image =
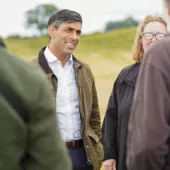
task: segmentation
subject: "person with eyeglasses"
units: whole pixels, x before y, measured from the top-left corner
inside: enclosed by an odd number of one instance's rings
[[[136,35],[132,51],[132,57],[135,63],[123,69],[119,74],[115,82],[114,81],[113,89],[111,93],[106,112],[102,127],[102,142],[104,149],[104,157],[103,166],[105,170],[127,170],[126,161],[127,153],[127,149],[126,145],[127,141],[128,124],[134,93],[136,81],[141,63],[145,54],[150,46],[158,41],[163,39],[167,34],[167,24],[165,20],[160,16],[156,16],[148,15],[144,19],[140,24],[137,29]]]

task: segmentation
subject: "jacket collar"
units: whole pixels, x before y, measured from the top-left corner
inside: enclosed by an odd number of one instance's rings
[[[53,73],[51,69],[48,64],[44,54],[44,52],[46,48],[46,46],[42,48],[39,53],[38,58],[38,62],[41,67],[45,72],[46,74]],[[79,67],[81,67],[85,64],[83,63],[76,58],[72,55],[73,59],[73,67],[76,71]]]
[[[139,70],[140,66],[140,64],[133,64],[135,65],[131,65],[133,66],[128,70],[123,79],[124,81],[133,86],[135,86],[137,77],[138,75]]]

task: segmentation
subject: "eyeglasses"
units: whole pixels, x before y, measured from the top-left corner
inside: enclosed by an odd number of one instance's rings
[[[158,33],[154,34],[150,32],[145,32],[144,34],[143,32],[143,37],[147,40],[152,40],[155,36],[156,40],[160,40],[164,38],[166,35],[167,34],[162,33]]]

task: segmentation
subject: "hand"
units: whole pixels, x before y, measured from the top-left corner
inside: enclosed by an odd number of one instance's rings
[[[103,161],[102,165],[103,163],[104,170],[116,170],[116,160],[114,159],[110,159]]]

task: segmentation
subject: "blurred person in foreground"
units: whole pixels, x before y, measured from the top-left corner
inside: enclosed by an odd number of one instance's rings
[[[170,170],[170,34],[166,38],[159,42],[149,49],[142,63],[140,71],[134,96],[134,100],[131,115],[129,122],[128,145],[127,164],[129,170]],[[170,21],[170,0],[165,0],[164,2]]]
[[[71,170],[71,166],[70,161],[66,153],[59,134],[59,130],[57,129],[55,109],[52,103],[52,96],[49,92],[48,88],[48,84],[41,70],[34,66],[14,56],[8,52],[5,48],[5,44],[0,40],[0,56],[1,60],[0,65],[0,133],[1,138],[0,143],[0,170],[5,170]]]
[[[133,48],[132,55],[133,60],[135,60],[135,64],[133,64],[123,69],[118,76],[114,84],[113,89],[111,93],[106,112],[102,128],[102,141],[104,149],[104,158],[103,165],[105,170],[127,170],[126,161],[126,148],[127,138],[128,124],[131,107],[133,98],[136,81],[141,63],[144,55],[150,46],[165,38],[167,31],[167,25],[164,19],[159,16],[155,16],[149,15],[146,16],[137,29],[136,35]]]
[[[49,19],[48,24],[48,33],[50,38],[49,45],[42,48],[37,59],[34,60],[34,62],[39,64],[46,74],[49,81],[54,98],[54,102],[56,105],[56,113],[58,118],[59,124],[60,132],[62,136],[63,142],[69,154],[72,161],[72,166],[73,170],[100,170],[101,165],[103,157],[103,150],[101,142],[100,144],[101,134],[101,121],[99,109],[98,102],[97,94],[94,80],[93,75],[89,66],[76,58],[73,53],[79,42],[80,37],[82,28],[82,18],[80,14],[75,11],[72,11],[67,9],[63,9],[58,12],[54,13]]]

